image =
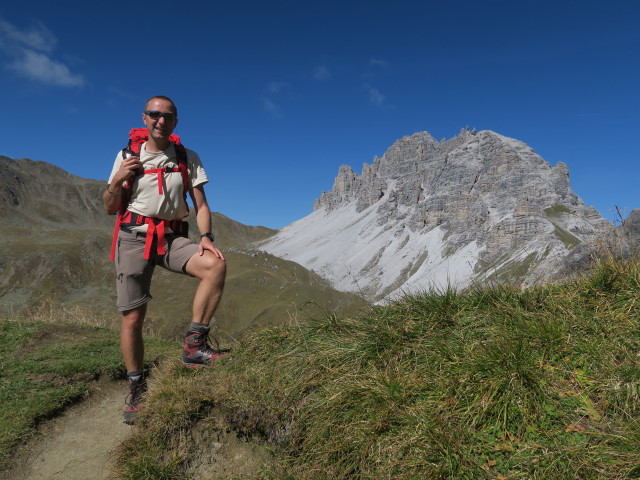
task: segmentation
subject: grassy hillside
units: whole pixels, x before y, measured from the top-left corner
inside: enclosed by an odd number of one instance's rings
[[[115,325],[120,316],[115,307],[115,274],[113,264],[108,260],[115,217],[106,215],[102,208],[102,196],[107,182],[77,177],[44,162],[34,162],[28,159],[14,160],[0,156],[0,166],[7,174],[0,177],[0,242],[3,246],[0,255],[0,313],[27,311],[47,305],[59,305],[83,309],[88,317],[110,312]],[[250,246],[254,242],[267,238],[275,233],[273,229],[243,225],[216,212],[212,215],[217,245],[222,248],[228,261],[228,278],[224,296],[216,316],[220,337],[229,342],[248,330],[287,322],[290,316],[308,312],[318,304],[322,310],[354,312],[367,304],[358,296],[336,291],[318,277],[295,263],[256,253]],[[147,326],[151,331],[168,338],[181,338],[191,318],[191,303],[197,284],[194,279],[170,274],[159,268],[152,285],[152,294],[156,298],[150,303]],[[193,213],[189,218],[193,238],[198,239]]]
[[[196,429],[231,429],[273,451],[273,459],[256,478],[337,479],[627,479],[640,478],[640,260],[624,261],[601,262],[593,275],[567,284],[521,291],[505,288],[481,289],[462,295],[451,291],[415,296],[352,318],[328,315],[256,332],[213,368],[187,372],[176,363],[168,363],[152,387],[150,400],[136,435],[121,448],[119,466],[122,479],[181,479],[198,477],[191,467],[198,455]],[[210,447],[206,442],[198,446],[204,452]]]
[[[235,221],[218,212],[212,214],[212,221],[214,228],[216,239],[216,243],[224,249],[243,247],[252,243],[267,239],[278,231],[260,226],[248,226]],[[191,228],[195,231],[197,230],[193,216],[190,219]]]

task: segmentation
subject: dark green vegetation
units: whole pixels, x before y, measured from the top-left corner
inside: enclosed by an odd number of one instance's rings
[[[386,307],[375,307],[358,316],[345,317],[327,314],[314,320],[265,329],[245,338],[232,354],[210,369],[189,372],[172,363],[163,369],[137,434],[122,446],[119,466],[122,479],[190,479],[189,465],[198,454],[191,432],[201,426],[232,430],[273,450],[273,461],[255,478],[326,479],[628,479],[640,477],[640,260],[602,262],[591,276],[565,284],[520,291],[502,287],[460,294],[450,291],[413,296]]]
[[[66,406],[79,400],[88,392],[87,383],[102,376],[125,379],[125,371],[120,352],[117,333],[104,329],[83,325],[62,324],[43,321],[21,321],[4,317],[0,319],[0,451],[0,471],[8,466],[12,455],[18,445],[35,432],[35,428],[40,421],[54,415]],[[146,346],[147,361],[155,364],[166,351],[176,354],[180,347],[176,343],[155,339],[148,339]]]

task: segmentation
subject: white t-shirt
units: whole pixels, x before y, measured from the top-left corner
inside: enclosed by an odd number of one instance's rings
[[[130,200],[127,209],[141,215],[169,220],[186,217],[188,210],[183,195],[183,180],[180,172],[168,172],[160,175],[163,180],[162,194],[159,194],[157,174],[149,174],[139,175],[135,177]],[[160,168],[173,168],[178,166],[175,149],[173,143],[164,152],[146,152],[146,143],[141,145],[140,159],[145,171]],[[186,149],[188,174],[190,187],[195,187],[209,181],[198,154],[190,149]],[[108,183],[110,183],[118,170],[123,159],[123,152],[119,150]],[[145,224],[142,229],[146,230]]]

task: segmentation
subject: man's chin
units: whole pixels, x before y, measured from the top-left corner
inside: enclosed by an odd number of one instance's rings
[[[152,138],[156,141],[164,142],[165,141],[169,141],[169,139],[171,134],[166,132],[160,133],[159,133],[155,131],[152,134]]]

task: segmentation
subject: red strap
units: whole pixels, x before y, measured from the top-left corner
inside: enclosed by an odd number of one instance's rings
[[[110,258],[110,261],[114,261],[118,235],[120,229],[120,225],[122,220],[122,213],[118,212],[115,223],[113,236],[112,243]]]
[[[168,170],[165,168],[160,168],[156,169],[144,170],[144,174],[157,174],[158,192],[159,196],[163,194],[163,174]]]
[[[146,237],[144,253],[144,259],[149,261],[153,238],[155,233],[155,225],[152,220],[152,222],[148,222],[148,228],[146,233]]]
[[[151,248],[154,237],[157,237],[157,251],[158,255],[164,255],[166,252],[164,244],[165,242],[165,226],[169,221],[163,220],[156,225],[152,218],[147,218],[146,222],[148,226],[145,243],[144,257],[145,261],[150,259]]]
[[[167,226],[173,229],[175,234],[178,229],[179,231],[179,226],[174,224],[178,219],[173,221],[165,220],[160,220],[156,225],[154,218],[137,215],[135,223],[142,225],[147,223],[148,227],[145,237],[144,260],[149,260],[150,258],[152,245],[154,238],[157,238],[157,245],[156,250],[158,255],[166,255],[165,242],[166,230]],[[114,261],[119,229],[122,223],[127,223],[131,218],[131,211],[126,211],[122,213],[117,214],[114,230],[110,260]]]
[[[160,168],[156,169],[144,170],[143,174],[157,174],[158,192],[161,196],[163,193],[163,174],[167,172],[181,172],[181,170],[178,166],[173,168]]]

